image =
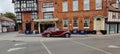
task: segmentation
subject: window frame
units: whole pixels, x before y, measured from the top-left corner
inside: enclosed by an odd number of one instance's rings
[[[67,12],[68,10],[68,2],[67,1],[63,1],[62,4],[62,12]]]
[[[90,28],[90,19],[88,18],[84,18],[84,28]],[[85,22],[86,24],[87,23],[87,26],[85,26]],[[86,21],[87,21],[87,22],[86,22]]]
[[[69,19],[65,18],[63,20],[63,28],[66,29],[67,29],[69,25],[68,24],[68,20]],[[65,23],[65,22],[66,22],[67,23]],[[66,24],[66,27],[65,25]]]
[[[78,2],[79,4],[78,0],[73,0],[73,5],[72,3],[73,7],[73,11],[78,11],[78,5],[79,7]]]
[[[49,19],[53,19],[53,13],[54,12],[44,12],[44,19]],[[52,17],[49,17],[51,14]],[[47,15],[47,18],[46,17]],[[48,16],[48,15],[49,15],[49,16]]]
[[[90,0],[84,0],[84,7],[83,5],[84,10],[90,10]],[[87,7],[86,8],[86,6],[87,6]]]
[[[102,0],[96,0],[96,5],[95,9],[97,10],[101,10],[102,8]],[[99,6],[101,7],[98,7]]]
[[[73,21],[73,28],[78,28],[79,25],[78,24],[78,18],[74,18]],[[76,23],[77,26],[75,26]],[[77,21],[75,21],[76,19]],[[74,23],[75,23],[75,24],[74,25]]]

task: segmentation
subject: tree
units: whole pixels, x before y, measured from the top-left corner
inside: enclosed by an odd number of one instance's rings
[[[3,15],[6,17],[13,19],[15,21],[16,21],[16,17],[15,14],[14,14],[10,12],[7,12]]]

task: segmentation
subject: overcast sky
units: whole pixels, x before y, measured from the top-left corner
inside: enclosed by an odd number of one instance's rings
[[[10,12],[14,13],[14,7],[12,3],[12,0],[0,0],[0,13]]]

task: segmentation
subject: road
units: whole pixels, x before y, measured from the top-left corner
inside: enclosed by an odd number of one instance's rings
[[[0,34],[0,54],[120,54],[120,38],[119,34],[118,36],[101,36],[85,37],[81,36],[83,37],[78,36],[80,37],[74,37],[76,36],[69,38],[53,37],[48,38],[46,37],[23,37],[25,36],[21,37],[18,37],[16,33],[14,32],[15,33]],[[6,38],[7,37],[9,38]]]

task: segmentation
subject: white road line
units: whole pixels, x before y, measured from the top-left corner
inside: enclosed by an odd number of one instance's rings
[[[53,54],[51,52],[44,43],[40,40],[41,43],[46,50],[47,50],[48,54]],[[42,38],[41,37],[41,39],[42,39]]]
[[[22,47],[18,48],[12,48],[7,51],[9,52],[17,50],[24,49],[27,47]]]
[[[111,45],[109,45],[108,48],[120,48],[119,46]]]
[[[15,45],[15,46],[27,44],[28,43],[18,43],[13,45]]]
[[[85,46],[89,48],[91,48],[104,53],[107,54],[113,54],[111,53],[106,51],[95,47],[82,43],[75,41],[71,40],[72,42]]]

